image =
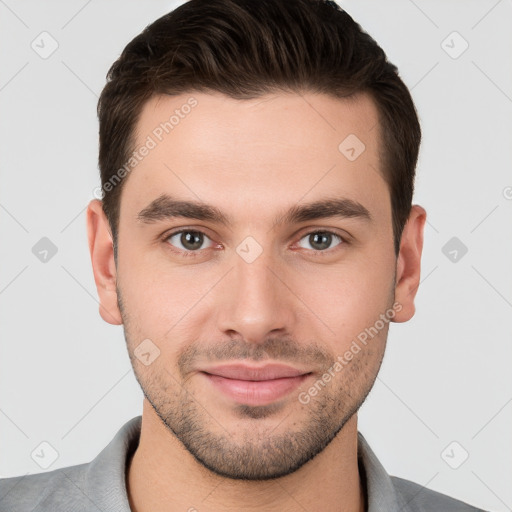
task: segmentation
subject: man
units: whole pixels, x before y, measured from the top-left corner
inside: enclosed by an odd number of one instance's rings
[[[332,2],[309,0],[192,0],[144,29],[126,48],[111,69],[99,102],[101,199],[90,201],[87,216],[89,245],[102,318],[113,325],[123,325],[131,363],[145,396],[142,416],[129,421],[93,462],[42,474],[6,479],[0,483],[1,511],[241,511],[474,511],[478,509],[409,481],[389,476],[357,429],[357,412],[375,382],[383,357],[390,322],[406,322],[414,315],[414,298],[419,284],[425,210],[411,203],[420,136],[419,123],[410,94],[381,49],[352,19]]]

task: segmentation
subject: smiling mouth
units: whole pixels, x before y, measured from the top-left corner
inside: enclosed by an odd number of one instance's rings
[[[304,382],[312,373],[286,365],[272,364],[259,367],[238,364],[236,365],[222,365],[200,371],[214,388],[237,403],[256,406],[270,404],[286,397]]]

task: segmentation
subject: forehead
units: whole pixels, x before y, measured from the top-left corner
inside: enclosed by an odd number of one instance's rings
[[[384,199],[383,214],[389,205],[387,186],[380,173],[378,113],[373,100],[366,94],[340,100],[326,95],[285,93],[271,94],[248,100],[237,100],[218,93],[191,92],[175,96],[162,95],[151,98],[144,106],[135,129],[135,151],[137,159],[130,173],[122,195],[131,207],[140,209],[163,193],[216,204],[220,201],[227,207],[246,209],[247,202],[266,209],[273,204],[281,206],[304,199],[314,199],[326,194],[341,195],[360,201],[373,201],[380,196]]]
[[[328,146],[337,150],[337,144],[349,133],[357,134],[366,145],[372,146],[373,139],[378,133],[378,113],[373,99],[367,93],[345,98],[336,98],[321,94],[275,93],[251,99],[238,100],[216,92],[208,94],[192,92],[176,96],[156,95],[144,104],[135,129],[137,145],[143,144],[146,136],[150,135],[159,143],[169,135],[183,143],[181,150],[186,151],[199,146],[210,154],[221,153],[240,144],[265,144],[269,150],[269,142],[291,144],[308,151],[323,150]]]

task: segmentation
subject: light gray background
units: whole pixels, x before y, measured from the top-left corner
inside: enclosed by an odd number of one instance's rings
[[[417,298],[417,314],[410,323],[391,325],[386,356],[375,386],[360,413],[359,427],[389,472],[487,509],[503,512],[512,508],[512,353],[510,320],[512,309],[512,172],[512,1],[346,0],[339,3],[381,44],[411,90],[420,114],[424,136],[420,157],[415,201],[428,210],[421,286]],[[124,422],[141,412],[142,394],[134,378],[125,347],[122,327],[109,326],[100,319],[86,240],[85,208],[98,184],[96,103],[108,68],[124,47],[143,27],[179,4],[171,1],[72,1],[48,2],[0,0],[0,234],[0,454],[0,476],[11,476],[42,471],[30,454],[46,440],[59,454],[48,470],[89,461],[106,445]],[[48,237],[59,250],[44,264],[31,251],[42,237]],[[455,236],[469,249],[454,263],[441,250]],[[49,50],[51,41],[40,42],[44,30],[59,43],[56,51],[45,60],[31,48],[32,40]],[[470,457],[457,469],[450,468],[463,456],[465,449]],[[466,42],[470,47],[454,59]]]

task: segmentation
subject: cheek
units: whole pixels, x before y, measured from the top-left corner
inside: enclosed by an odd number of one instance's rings
[[[170,265],[163,257],[154,255],[144,256],[142,249],[138,252],[134,249],[133,253],[125,252],[119,262],[118,268],[119,288],[123,301],[125,320],[125,327],[129,332],[134,344],[139,339],[149,338],[161,343],[165,340],[171,340],[173,344],[178,343],[186,326],[188,337],[197,333],[190,332],[192,328],[190,324],[195,312],[200,311],[202,300],[217,279],[215,273],[212,269],[199,272],[198,267],[190,266],[180,268]]]
[[[373,259],[366,258],[362,255],[356,259],[346,262],[335,270],[326,268],[318,267],[313,271],[304,274],[301,284],[301,296],[306,304],[337,334],[345,333],[351,336],[357,333],[353,331],[361,330],[371,325],[389,308],[393,301],[393,271],[391,266],[376,265]]]

